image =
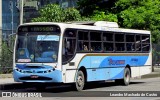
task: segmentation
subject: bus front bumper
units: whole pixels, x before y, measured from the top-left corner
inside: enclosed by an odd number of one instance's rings
[[[48,82],[53,82],[57,83],[62,82],[62,72],[58,70],[53,70],[55,71],[49,72],[42,71],[40,72],[42,73],[28,73],[25,72],[24,74],[24,71],[19,71],[21,70],[14,69],[13,71],[13,75],[14,81],[19,82],[39,82],[43,83]],[[43,74],[42,72],[46,72],[44,73]]]

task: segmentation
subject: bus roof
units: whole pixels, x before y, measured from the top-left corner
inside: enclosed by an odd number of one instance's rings
[[[116,27],[112,27],[100,26],[96,26],[92,25],[92,22],[88,23],[90,24],[85,24],[81,23],[83,24],[77,23],[79,24],[73,23],[69,22],[71,23],[65,23],[51,22],[33,22],[31,23],[25,23],[19,26],[37,25],[57,25],[61,27],[68,28],[78,29],[87,30],[96,30],[103,31],[118,32],[132,33],[145,34],[150,34],[150,31],[146,30],[129,29],[122,28]]]

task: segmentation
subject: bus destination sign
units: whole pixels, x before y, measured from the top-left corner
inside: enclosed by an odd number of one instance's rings
[[[30,26],[22,26],[18,28],[18,31],[21,32],[60,32],[60,28],[59,27],[54,25],[55,26],[51,25],[43,25],[45,26],[39,25],[35,25],[37,26],[32,25]]]

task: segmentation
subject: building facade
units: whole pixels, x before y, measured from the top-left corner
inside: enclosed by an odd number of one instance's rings
[[[76,5],[76,1],[78,0],[24,0],[23,4],[24,3],[23,9],[24,11],[23,22],[25,23],[26,22],[30,22],[32,18],[38,17],[39,16],[38,11],[40,9],[46,5],[49,4],[58,4],[63,8],[71,7],[75,7]]]
[[[17,5],[16,4],[17,0],[2,0],[2,39],[5,40],[7,39],[10,34],[14,34],[16,31],[17,27],[19,24],[19,9],[17,9]]]
[[[12,34],[16,33],[16,30],[18,26],[20,23],[20,15],[22,3],[21,3],[22,1],[20,0],[0,0],[0,6],[1,4],[0,13],[0,39],[3,40],[7,40],[9,35]],[[61,7],[65,8],[70,7],[75,7],[76,5],[76,1],[78,0],[23,0],[23,19],[23,23],[31,22],[31,19],[39,16],[38,11],[40,9],[46,5],[49,4],[53,3],[61,5]],[[1,37],[2,35],[2,39]]]

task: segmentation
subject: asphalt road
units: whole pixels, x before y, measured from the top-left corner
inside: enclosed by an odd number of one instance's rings
[[[85,90],[81,92],[74,91],[71,85],[50,86],[46,88],[46,89],[42,91],[38,91],[32,86],[22,85],[24,84],[18,83],[14,83],[8,84],[10,83],[5,83],[0,85],[0,90],[1,92],[5,92],[18,93],[26,93],[30,94],[35,93],[40,93],[41,96],[42,94],[42,97],[50,97],[48,98],[44,98],[48,100],[55,98],[54,99],[62,100],[67,99],[71,100],[76,98],[78,100],[86,99],[97,100],[97,97],[101,97],[102,100],[106,98],[114,100],[115,99],[123,100],[126,99],[130,99],[135,100],[138,98],[141,100],[141,99],[152,100],[160,100],[160,97],[155,96],[157,95],[160,96],[160,77],[156,77],[158,78],[137,79],[135,79],[131,80],[131,82],[129,86],[124,86],[118,85],[113,82],[106,82],[92,83],[88,84]],[[124,95],[120,95],[125,93],[132,94],[131,97],[124,97]],[[143,93],[147,96],[141,97],[142,96],[134,97],[134,95],[138,95],[142,93]],[[32,99],[34,100],[38,99],[38,98],[34,98]],[[39,98],[40,99],[45,99],[43,98]],[[116,96],[113,95],[116,94]],[[118,98],[117,96],[118,94]],[[148,92],[149,91],[151,92]],[[147,93],[149,94],[146,94]]]

